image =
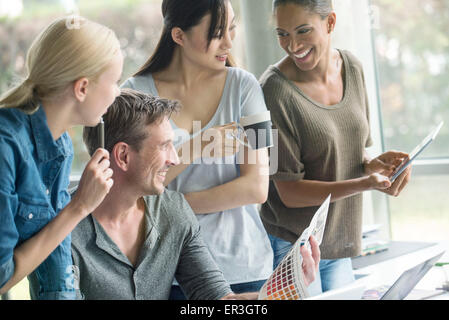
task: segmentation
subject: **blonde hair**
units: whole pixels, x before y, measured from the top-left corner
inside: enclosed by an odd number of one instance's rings
[[[61,94],[70,84],[79,79],[85,77],[95,82],[101,74],[109,65],[120,46],[115,34],[112,30],[104,26],[81,17],[70,16],[57,19],[46,28],[33,42],[27,54],[26,62],[27,78],[18,85],[8,91],[0,97],[0,108],[17,108],[29,114],[35,112],[42,100],[50,99]]]

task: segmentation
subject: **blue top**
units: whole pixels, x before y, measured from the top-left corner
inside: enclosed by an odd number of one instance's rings
[[[68,192],[69,178],[73,156],[73,146],[67,131],[55,142],[48,127],[45,112],[41,106],[34,114],[28,115],[17,109],[0,109],[0,288],[13,276],[15,266],[13,256],[14,248],[37,233],[63,209],[71,199]],[[71,248],[70,234],[33,273],[39,284],[39,299],[70,299],[75,298],[75,291],[73,287]]]
[[[202,236],[210,251],[215,261],[224,275],[226,280],[231,284],[242,283],[268,279],[273,270],[273,254],[269,239],[261,221],[256,203],[240,207],[196,216],[201,227]],[[219,105],[212,119],[206,124],[201,124],[201,132],[215,126],[227,124],[234,121],[238,123],[241,117],[257,114],[267,110],[262,90],[256,78],[251,73],[239,68],[228,68],[226,82]],[[190,165],[168,185],[167,189],[185,193],[200,191],[224,184],[240,177],[239,154],[221,159],[202,158],[201,163],[194,163]],[[123,86],[154,95],[158,94],[152,75],[149,74],[128,79]],[[175,144],[180,145],[193,137],[185,130],[177,127],[172,120],[171,125],[175,132]]]

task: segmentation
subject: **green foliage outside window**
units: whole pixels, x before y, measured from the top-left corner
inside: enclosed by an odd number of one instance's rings
[[[371,4],[378,8],[380,26],[374,30],[376,53],[379,75],[380,93],[382,108],[383,131],[386,145],[386,149],[394,149],[409,152],[442,120],[446,122],[436,140],[422,156],[429,157],[449,157],[449,0],[372,0]]]

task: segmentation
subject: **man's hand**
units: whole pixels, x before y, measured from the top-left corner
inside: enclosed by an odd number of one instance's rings
[[[248,293],[244,293],[238,294],[232,293],[227,295],[220,299],[221,300],[257,300],[258,298],[258,292],[252,292]]]
[[[316,274],[319,269],[320,255],[320,251],[318,243],[312,235],[309,240],[311,247],[311,252],[305,245],[300,248],[300,252],[303,258],[302,269],[304,277],[304,282],[306,286],[309,286],[315,279]],[[225,296],[220,299],[223,300],[258,300],[258,292],[251,292],[249,293],[244,293],[238,294],[232,293]]]
[[[316,274],[319,269],[320,255],[320,251],[318,243],[312,235],[309,240],[311,247],[311,253],[305,244],[300,248],[300,252],[303,258],[302,267],[303,272],[304,276],[304,282],[306,286],[309,286],[315,279]]]

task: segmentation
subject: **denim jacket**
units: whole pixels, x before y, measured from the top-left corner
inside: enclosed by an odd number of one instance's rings
[[[70,199],[68,192],[69,178],[73,156],[73,146],[67,131],[55,142],[48,127],[45,111],[40,107],[34,114],[28,115],[17,109],[0,109],[0,288],[13,276],[15,266],[13,256],[14,248],[37,233],[59,213],[68,203]],[[38,280],[38,299],[75,299],[73,284],[71,249],[71,239],[69,235],[45,260],[31,275]]]

